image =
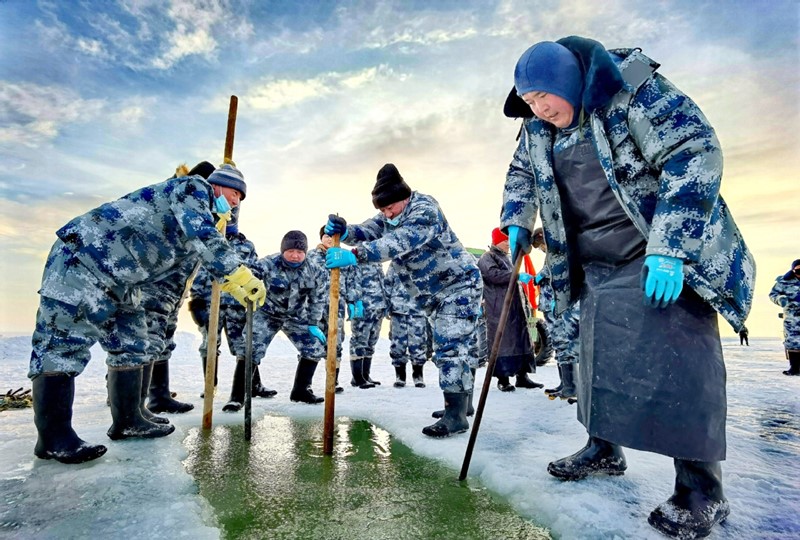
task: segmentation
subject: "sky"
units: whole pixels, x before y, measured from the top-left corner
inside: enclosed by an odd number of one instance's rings
[[[337,213],[352,223],[374,216],[370,195],[379,167],[394,162],[411,188],[436,197],[459,238],[469,247],[485,247],[498,220],[505,174],[516,145],[518,122],[502,115],[503,102],[513,83],[513,68],[521,53],[534,43],[575,34],[596,39],[608,47],[637,47],[662,65],[659,71],[695,100],[714,126],[723,146],[725,169],[721,191],[758,263],[756,291],[748,326],[753,336],[780,336],[779,310],[766,298],[774,281],[800,253],[795,225],[800,197],[797,186],[800,157],[800,44],[800,2],[786,0],[717,2],[690,0],[584,2],[576,0],[347,1],[162,0],[56,1],[0,0],[0,241],[0,334],[32,332],[43,265],[58,228],[77,215],[172,175],[178,164],[222,160],[230,95],[240,98],[233,157],[249,184],[239,226],[263,256],[277,252],[284,232],[303,229],[313,246],[328,214]],[[181,317],[181,329],[191,329],[189,317]],[[723,336],[734,333],[723,321]]]

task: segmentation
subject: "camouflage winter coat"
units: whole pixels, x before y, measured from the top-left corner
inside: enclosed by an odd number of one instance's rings
[[[364,319],[380,319],[384,317],[387,311],[387,294],[385,289],[384,276],[381,263],[374,263],[360,264],[354,267],[349,267],[350,271],[345,275],[346,283],[346,300],[349,305],[358,301],[362,302],[364,310]]]
[[[612,96],[603,96],[605,71],[588,58],[584,59],[589,75],[585,81],[583,108],[588,114],[597,154],[611,188],[634,224],[647,241],[646,254],[678,257],[685,262],[685,283],[713,306],[737,331],[744,323],[751,305],[755,276],[755,263],[719,191],[722,172],[722,151],[714,131],[696,104],[654,70],[659,66],[636,49],[618,49],[610,52],[624,79],[624,87]],[[548,250],[546,264],[550,271],[559,314],[568,307],[571,293],[565,230],[561,218],[562,207],[553,172],[553,142],[556,128],[536,117],[524,118],[518,145],[507,174],[501,214],[501,228],[516,225],[533,231],[537,212],[541,218]],[[587,107],[587,94],[596,107]],[[581,57],[581,52],[559,41]]]
[[[237,232],[235,233],[227,233],[226,238],[231,247],[233,247],[246,266],[252,270],[256,270],[256,277],[261,277],[257,275],[257,266],[258,256],[255,246],[252,241],[248,240],[244,234]],[[211,302],[211,284],[212,280],[210,274],[205,268],[200,267],[191,285],[191,297],[194,299],[203,299],[209,306]],[[244,308],[232,295],[222,292],[220,298],[220,305],[226,305],[236,306]]]
[[[393,262],[389,267],[385,277],[385,289],[387,296],[388,308],[389,314],[410,315],[421,315],[416,304],[406,288],[400,281],[398,275],[396,266]]]
[[[144,283],[158,281],[172,273],[186,258],[199,255],[199,260],[218,280],[235,271],[242,262],[216,228],[212,212],[213,190],[210,184],[199,175],[171,179],[141,189],[75,218],[55,233],[59,237],[89,271],[122,300],[127,291]],[[48,295],[46,279],[41,294]]]
[[[785,299],[786,305],[782,307],[783,311],[784,333],[784,344],[786,349],[795,350],[800,350],[800,280],[790,271],[782,276],[778,276],[769,294],[770,300],[777,305],[781,306],[781,299]],[[800,263],[800,259],[793,262],[792,268]]]
[[[297,268],[290,267],[279,252],[259,259],[258,266],[267,290],[266,302],[260,309],[263,315],[281,320],[295,322],[299,324],[316,325],[322,320],[324,308],[327,300],[326,273],[324,269],[306,260]]]
[[[400,281],[406,287],[421,309],[432,310],[445,298],[466,290],[479,292],[482,288],[480,274],[472,256],[468,253],[450,227],[435,198],[413,191],[408,204],[399,217],[400,223],[396,226],[389,224],[381,213],[359,225],[348,225],[346,243],[357,244],[356,256],[359,263],[393,260],[396,264]],[[466,317],[478,314],[479,302],[474,305],[461,306],[461,315]]]

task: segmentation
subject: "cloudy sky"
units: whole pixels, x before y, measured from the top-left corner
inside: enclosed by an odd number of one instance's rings
[[[242,208],[241,229],[255,242],[261,256],[278,251],[281,236],[290,229],[303,229],[313,242],[328,213],[336,212],[352,222],[374,215],[369,194],[378,168],[393,161],[412,188],[436,196],[460,239],[470,247],[485,247],[498,217],[505,172],[516,145],[518,123],[502,116],[502,103],[513,82],[513,68],[520,54],[533,43],[575,34],[595,38],[608,47],[637,47],[662,64],[661,72],[697,101],[717,130],[726,156],[722,192],[759,263],[756,297],[748,325],[752,335],[777,336],[781,330],[776,308],[766,297],[775,277],[799,257],[800,85],[800,2],[793,0],[702,1],[566,0],[352,1],[160,0],[58,1],[0,0],[0,334],[27,333],[33,328],[42,268],[56,229],[76,215],[171,175],[178,164],[222,160],[229,95],[240,97],[234,156],[248,183],[248,196]]]

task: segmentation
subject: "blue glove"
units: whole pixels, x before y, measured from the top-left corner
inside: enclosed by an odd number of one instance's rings
[[[319,340],[323,345],[327,344],[326,338],[324,334],[318,326],[313,325],[308,327],[308,330],[311,335]]]
[[[642,279],[644,291],[644,304],[653,307],[665,307],[678,299],[683,287],[683,260],[674,257],[655,255],[647,255],[643,267]]]
[[[357,261],[355,255],[350,251],[345,249],[334,247],[332,247],[327,250],[326,257],[326,268],[331,269],[357,265]]]
[[[363,303],[361,300],[357,300],[355,304],[354,313],[353,317],[357,319],[362,318],[363,318],[364,314],[364,308]]]
[[[520,272],[518,275],[518,281],[524,284],[528,284],[534,277],[534,276],[528,273],[524,272]]]
[[[512,262],[516,262],[517,252],[521,250],[525,255],[531,252],[531,242],[530,231],[522,227],[511,225],[508,228],[509,242],[511,250],[511,258]]]
[[[539,285],[544,278],[544,274],[540,273],[536,275],[534,279],[534,283],[535,285]]]
[[[778,299],[778,303],[780,306],[781,307],[785,307],[788,305],[789,301],[787,297],[785,296],[780,296]]]
[[[347,304],[348,313],[348,317],[350,320],[354,319],[355,308],[355,304]]]
[[[325,234],[332,236],[337,233],[340,234],[340,240],[344,240],[347,236],[347,224],[345,219],[333,214],[330,214],[324,229]]]

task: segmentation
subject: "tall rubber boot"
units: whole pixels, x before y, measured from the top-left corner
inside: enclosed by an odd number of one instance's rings
[[[66,464],[77,464],[93,460],[103,455],[108,449],[102,445],[92,445],[79,438],[71,425],[74,396],[74,378],[66,373],[40,374],[32,380],[32,397],[34,413],[34,422],[38,433],[38,437],[34,451],[35,456],[42,459],[53,459]]]
[[[399,366],[394,366],[396,374],[396,379],[393,386],[397,388],[402,388],[406,386],[406,364]]]
[[[536,382],[532,380],[528,377],[527,373],[528,365],[523,365],[520,370],[516,375],[515,386],[519,388],[532,389],[537,389],[545,387],[543,384]]]
[[[554,388],[546,389],[544,391],[545,394],[549,396],[551,394],[560,392],[563,387],[562,364],[558,362],[557,366],[559,374],[559,378],[560,380],[559,385]]]
[[[509,377],[505,376],[498,376],[497,379],[498,379],[497,386],[500,391],[505,392],[511,392],[515,391],[516,387],[509,382]]]
[[[416,388],[425,388],[426,386],[424,380],[423,371],[424,365],[416,365],[412,364],[412,380]]]
[[[150,383],[148,407],[151,412],[160,413],[167,413],[178,414],[185,413],[193,409],[194,405],[190,403],[186,403],[175,400],[173,394],[170,390],[169,385],[169,360],[161,360],[153,363],[152,368],[152,378]]]
[[[261,379],[259,371],[259,365],[253,364],[252,374],[253,372],[251,391],[251,395],[254,397],[267,398],[271,398],[277,395],[277,391],[266,387],[261,384]],[[241,362],[244,362],[244,358],[242,358]]]
[[[363,368],[364,374],[364,378],[370,383],[375,386],[382,384],[379,381],[373,380],[370,375],[371,371],[372,358],[372,356],[364,357],[364,370]]]
[[[137,367],[109,368],[108,373],[109,393],[111,402],[112,424],[106,434],[113,440],[129,438],[153,438],[166,436],[174,431],[175,427],[170,424],[155,424],[142,416],[140,405],[142,389],[142,366]]]
[[[467,431],[469,424],[466,417],[466,413],[468,404],[468,393],[455,393],[443,392],[445,404],[444,415],[435,423],[422,429],[422,434],[435,438],[442,438]]]
[[[652,511],[648,518],[649,524],[666,535],[681,538],[701,538],[709,535],[714,525],[726,519],[730,513],[730,507],[723,493],[720,462],[705,462],[674,459],[676,477],[673,495],[665,502]]]
[[[215,364],[214,386],[215,391],[218,384],[218,379],[219,357],[220,355],[218,350],[217,356],[217,360]],[[203,385],[204,385],[207,363],[207,356],[203,355],[201,359],[202,365],[202,369]],[[199,397],[204,399],[204,392],[202,392]]]
[[[364,373],[364,363],[366,359],[362,357],[357,357],[351,360],[351,370],[352,374],[351,385],[363,389],[374,388],[375,385],[366,380]]]
[[[786,370],[782,372],[784,375],[791,376],[795,376],[800,375],[800,350],[787,350],[787,355],[789,360],[790,366],[789,370]]]
[[[547,396],[552,400],[559,398],[563,400],[576,399],[577,397],[577,390],[575,382],[575,373],[576,363],[570,363],[561,365],[562,387],[560,391],[552,393]]]
[[[325,398],[316,396],[313,392],[311,386],[314,374],[316,370],[318,362],[305,358],[301,358],[298,363],[293,388],[290,394],[290,401],[314,404],[322,403]]]
[[[473,390],[467,393],[468,395],[468,402],[466,416],[469,417],[474,415],[475,411],[473,406],[474,384],[473,386]],[[434,418],[442,418],[446,410],[442,409],[442,410],[433,411],[432,416]],[[475,381],[476,369],[470,369],[473,376],[473,381]]]
[[[146,406],[146,403],[150,389],[153,370],[153,362],[150,362],[142,366],[142,380],[140,406],[141,414],[145,419],[158,424],[169,424],[169,420],[164,417],[158,416]]]
[[[336,394],[340,394],[344,392],[344,388],[343,387],[339,385],[339,374],[340,368],[336,367],[335,378],[335,392]]]
[[[228,402],[223,407],[223,412],[237,412],[242,408],[244,403],[245,379],[245,362],[242,360],[237,360],[234,373],[231,392]]]
[[[590,436],[584,448],[572,455],[550,463],[547,469],[550,474],[562,480],[579,480],[593,474],[622,475],[627,467],[625,457],[620,446],[596,437]]]

